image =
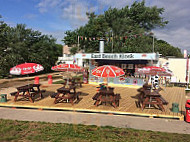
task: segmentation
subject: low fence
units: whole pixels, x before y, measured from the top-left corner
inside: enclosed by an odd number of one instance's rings
[[[89,83],[104,83],[102,82],[106,83],[104,82],[110,83],[124,85],[129,85],[142,86],[144,83],[144,79],[131,77],[123,77],[109,78],[105,78],[90,76],[89,81]]]

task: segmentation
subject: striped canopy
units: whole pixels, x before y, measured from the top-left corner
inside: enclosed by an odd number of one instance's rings
[[[92,70],[92,75],[99,77],[116,77],[124,75],[126,73],[123,71],[124,70],[120,68],[115,66],[109,65],[103,65],[105,66],[100,66]]]

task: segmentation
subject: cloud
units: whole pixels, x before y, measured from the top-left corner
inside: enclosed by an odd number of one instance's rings
[[[34,14],[28,14],[24,15],[24,18],[30,19],[34,19],[38,17],[38,15]]]
[[[63,1],[61,0],[42,0],[38,3],[37,7],[38,7],[40,12],[43,13],[48,12],[49,8],[51,8],[51,9],[56,7],[60,5],[59,4]]]
[[[168,1],[162,0],[157,0],[150,2],[152,6],[155,5],[157,5],[157,7],[161,7],[165,8],[165,11],[162,16],[166,18],[164,19],[169,21],[169,24],[164,27],[164,29],[157,29],[155,30],[155,34],[157,37],[166,41],[172,45],[176,47],[178,47],[182,49],[182,50],[186,49],[190,51],[190,39],[189,41],[190,33],[190,16],[189,18],[190,8],[189,10],[190,1],[188,0],[179,0],[181,1],[175,0],[166,0]]]
[[[160,39],[167,41],[167,42],[176,47],[180,47],[182,50],[186,49],[190,49],[189,48],[190,41],[189,43],[190,32],[188,31],[183,27],[182,27],[180,28],[179,28],[175,30],[168,30],[162,29],[164,30],[158,30],[154,32],[157,38]]]
[[[62,41],[65,35],[64,32],[66,31],[60,30],[52,31],[40,30],[43,34],[47,35],[51,35],[55,38],[57,39],[56,43],[60,44],[64,44],[63,43]]]
[[[74,28],[78,28],[78,27],[83,25],[87,23],[88,19],[86,15],[86,12],[92,11],[96,11],[97,7],[92,5],[92,3],[88,1],[84,0],[80,1],[76,0],[42,0],[38,3],[37,7],[41,13],[52,12],[58,11],[59,15],[59,17],[65,20],[70,23],[71,27]]]
[[[90,11],[92,8],[93,7],[89,7],[88,3],[83,3],[78,2],[74,3],[69,3],[66,8],[66,6],[62,6],[62,10],[61,17],[64,19],[70,20],[69,21],[72,28],[78,28],[78,27],[83,25],[87,23],[88,19],[86,15],[86,12]]]
[[[98,6],[105,7],[119,8],[126,7],[124,6],[128,5],[130,6],[133,2],[134,1],[126,0],[97,0],[98,2]]]
[[[160,16],[164,17],[164,19],[169,21],[169,24],[167,25],[162,29],[160,28],[154,29],[155,36],[159,39],[165,40],[166,41],[176,47],[183,49],[181,50],[186,49],[190,51],[190,40],[187,38],[190,37],[190,15],[189,17],[190,9],[189,10],[190,1],[188,0],[153,0],[146,0],[145,2],[146,6],[156,6],[159,8],[163,7],[164,9],[165,7],[165,12]],[[86,16],[86,12],[91,12],[95,11],[97,14],[102,13],[110,7],[115,8],[113,7],[120,8],[121,8],[127,5],[131,5],[134,1],[134,0],[131,1],[127,0],[89,0],[91,1],[83,0],[41,0],[38,4],[37,6],[40,12],[43,13],[57,11],[59,11],[59,17],[63,19],[65,22],[69,23],[71,28],[74,29],[78,28],[80,26],[84,25],[88,20]],[[143,0],[139,0],[137,1],[141,1]]]

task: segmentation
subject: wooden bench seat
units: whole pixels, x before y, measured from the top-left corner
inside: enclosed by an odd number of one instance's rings
[[[50,95],[51,98],[55,98],[56,95],[58,95],[58,93],[54,93]]]
[[[11,96],[15,96],[17,93],[17,91],[11,93],[10,92]]]
[[[42,93],[45,93],[46,92],[45,88],[44,90],[39,90],[41,91],[35,90],[30,92]]]
[[[73,106],[74,104],[75,99],[79,100],[78,94],[77,96],[75,93],[68,93],[70,94],[66,94],[63,96],[55,95],[54,105],[55,103],[56,105],[59,101],[63,101],[70,102]]]
[[[76,82],[80,85],[81,88],[83,83],[82,81],[78,81],[80,82]]]
[[[121,98],[120,94],[115,94],[115,98],[116,106],[120,107],[119,106],[119,101]]]
[[[161,96],[160,98],[163,104],[163,105],[167,105],[169,103]]]
[[[44,89],[39,91],[42,93],[45,93],[47,91]]]
[[[142,86],[141,88],[137,89],[138,92],[142,92],[143,90]]]
[[[32,92],[31,95],[33,98],[37,93],[36,92]]]
[[[97,100],[99,96],[99,93],[96,93],[92,98],[93,100]]]

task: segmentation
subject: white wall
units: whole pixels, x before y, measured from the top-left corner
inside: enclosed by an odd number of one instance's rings
[[[178,83],[179,81],[182,82],[186,82],[185,77],[186,79],[186,64],[187,60],[184,58],[173,58],[165,59],[161,58],[160,60],[159,58],[159,62],[162,64],[166,63],[164,62],[169,62],[168,68],[169,66],[169,68],[173,73],[174,74],[173,77],[177,79],[176,80]]]
[[[174,77],[178,78],[177,79],[177,82],[180,82],[178,81],[183,82],[187,82],[185,81],[186,75],[186,61],[188,60],[184,59],[170,58],[169,61],[169,70],[170,68],[173,72],[174,73]]]

